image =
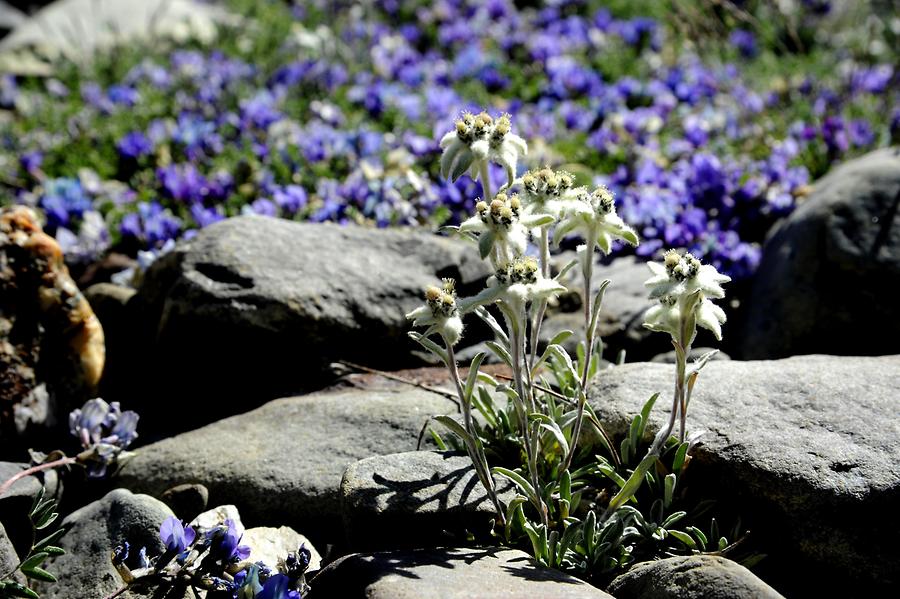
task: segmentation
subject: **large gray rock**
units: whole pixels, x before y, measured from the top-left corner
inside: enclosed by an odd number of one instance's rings
[[[467,533],[481,539],[488,539],[496,513],[475,472],[469,457],[465,454],[431,451],[413,451],[397,454],[371,457],[352,464],[345,472],[341,484],[341,499],[345,528],[351,550],[359,551],[440,546],[465,539]],[[498,477],[496,481],[502,500],[508,503],[514,495],[511,485],[504,478]]]
[[[640,563],[634,566],[626,573],[616,578],[607,589],[618,599],[781,599],[781,595],[742,565],[723,557],[704,555],[693,555]]]
[[[200,410],[215,410],[216,415],[227,415],[271,399],[308,390],[330,361],[344,359],[387,369],[418,363],[412,352],[421,349],[406,336],[411,327],[403,315],[423,303],[423,289],[443,277],[456,277],[463,294],[480,289],[489,271],[474,249],[465,243],[414,230],[385,230],[294,222],[252,216],[229,219],[206,228],[196,237],[158,260],[150,269],[134,302],[150,329],[147,334],[148,355],[134,359],[134,380],[146,379],[147,369],[167,375],[149,382],[144,396],[155,412],[177,407],[181,420],[188,420]],[[474,331],[467,339],[477,341]]]
[[[900,148],[890,148],[877,151],[839,166],[815,184],[814,192],[775,232],[767,242],[749,301],[740,355],[748,359],[773,358],[812,353],[826,353],[848,355],[880,355],[900,352],[900,322],[896,293],[900,282]]]
[[[0,524],[0,576],[4,576],[18,566],[19,560],[15,549],[7,535],[1,522]],[[18,572],[11,578],[17,582],[24,583],[22,574]]]
[[[705,367],[695,389],[688,416],[688,431],[707,431],[694,453],[697,473],[691,477],[693,488],[722,499],[749,520],[756,549],[770,555],[764,566],[773,572],[765,578],[798,592],[820,584],[832,589],[856,587],[877,589],[898,583],[899,547],[893,540],[900,532],[900,527],[892,515],[900,498],[900,421],[897,394],[900,383],[900,356],[870,358],[856,357],[807,356],[775,361],[740,362],[730,361],[711,362]],[[667,364],[628,364],[602,373],[589,391],[590,401],[612,434],[623,434],[630,419],[653,392],[664,393],[653,412],[647,434],[653,435],[666,418],[675,367]]]
[[[123,489],[117,489],[110,492],[104,497],[70,514],[61,525],[68,531],[59,542],[59,546],[66,550],[66,554],[54,559],[47,568],[59,578],[59,584],[41,584],[41,597],[49,599],[70,599],[74,597],[106,597],[122,586],[122,582],[110,559],[113,549],[123,541],[127,540],[133,548],[147,547],[148,555],[159,555],[164,549],[159,538],[160,524],[173,513],[161,502],[145,495],[137,495]],[[124,593],[122,597],[134,597],[132,593]]]
[[[399,391],[339,390],[277,400],[253,411],[143,447],[123,469],[118,481],[123,486],[156,496],[172,486],[183,483],[200,483],[208,488],[210,505],[232,503],[237,505],[246,523],[254,525],[289,525],[305,534],[321,545],[320,538],[330,542],[341,536],[340,485],[343,472],[353,462],[371,456],[414,449],[419,431],[430,416],[456,410],[445,398],[422,391],[405,388]]]
[[[578,579],[558,571],[541,567],[521,550],[490,548],[420,550],[348,555],[330,564],[313,580],[309,599],[318,599],[338,597],[342,599],[522,599],[539,598],[568,599],[611,599],[610,595]]]

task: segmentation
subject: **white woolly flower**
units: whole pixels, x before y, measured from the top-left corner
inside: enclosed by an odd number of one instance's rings
[[[567,289],[554,279],[546,278],[541,275],[538,263],[533,257],[521,257],[499,267],[495,274],[488,279],[485,290],[475,296],[461,301],[461,308],[463,312],[467,312],[476,306],[489,304],[498,301],[503,301],[510,305],[516,315],[523,313],[527,304],[531,302],[546,300]]]
[[[443,151],[441,161],[441,176],[454,181],[470,169],[474,178],[486,171],[488,162],[494,162],[504,167],[508,178],[508,186],[514,181],[518,158],[527,154],[527,143],[520,137],[510,132],[511,126],[509,116],[505,115],[495,119],[483,111],[478,116],[466,112],[455,124],[455,130],[444,135],[439,143]]]
[[[561,171],[555,171],[546,167],[542,169],[527,172],[521,179],[522,187],[522,192],[526,213],[534,213],[549,214],[557,218],[568,200],[573,200],[577,192],[573,189],[574,179],[571,174]]]
[[[650,298],[659,300],[659,305],[650,308],[645,315],[644,326],[652,330],[668,332],[678,340],[682,334],[681,328],[689,310],[693,309],[697,325],[711,331],[721,341],[721,325],[726,322],[726,316],[723,310],[712,302],[710,298],[722,298],[726,295],[721,285],[730,281],[730,277],[720,274],[712,265],[704,265],[690,253],[680,255],[674,250],[670,250],[665,255],[663,264],[647,263],[654,275],[644,283],[650,290]]]
[[[429,286],[425,292],[426,304],[405,315],[408,320],[413,320],[413,326],[428,326],[429,328],[424,335],[426,337],[434,333],[441,335],[450,346],[454,346],[462,336],[463,325],[456,300],[455,283],[454,279],[443,279],[443,287]]]
[[[619,239],[635,247],[639,242],[637,235],[617,214],[612,193],[604,186],[600,186],[591,194],[584,187],[576,191],[574,199],[565,202],[562,217],[554,233],[554,238],[557,244],[570,233],[578,233],[586,240],[588,247],[598,247],[606,254],[610,253],[613,240]]]
[[[504,193],[498,193],[489,205],[484,201],[480,201],[476,204],[474,216],[461,223],[459,230],[464,233],[479,233],[479,248],[482,259],[489,256],[495,268],[511,261],[524,253],[527,245],[529,229],[552,221],[552,216],[540,214],[522,215],[522,207],[517,194],[508,195]]]

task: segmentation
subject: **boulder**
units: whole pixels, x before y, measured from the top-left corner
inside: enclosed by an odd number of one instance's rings
[[[147,349],[147,354],[129,360],[134,367],[132,380],[146,379],[147,370],[167,373],[138,390],[156,413],[177,409],[180,418],[165,421],[167,431],[191,421],[210,422],[210,411],[222,416],[251,408],[267,400],[322,386],[330,362],[343,359],[385,369],[420,363],[412,354],[420,348],[406,336],[411,327],[404,315],[423,303],[423,289],[443,277],[456,278],[462,295],[480,290],[489,272],[473,248],[464,243],[413,229],[383,230],[324,224],[301,223],[248,215],[213,224],[152,264],[134,301],[148,327],[138,345]],[[479,340],[474,332],[465,336],[472,343]]]
[[[66,554],[53,559],[46,568],[58,577],[60,582],[55,584],[40,583],[40,597],[48,599],[82,597],[107,597],[122,586],[122,581],[111,561],[111,553],[116,546],[126,540],[135,548],[146,547],[149,555],[159,555],[164,549],[159,537],[160,524],[173,513],[163,503],[149,496],[135,494],[123,489],[115,489],[102,498],[70,514],[61,525],[68,531],[59,542],[59,546],[66,550]],[[122,597],[135,597],[130,593],[126,592]]]
[[[209,496],[209,491],[203,484],[180,484],[168,489],[162,493],[161,498],[163,502],[167,504],[180,519],[187,521],[191,521],[200,514],[207,508]]]
[[[310,599],[339,597],[343,599],[513,599],[537,597],[560,599],[611,599],[610,595],[572,576],[537,565],[526,553],[516,550],[489,547],[467,549],[461,548],[403,551],[348,555],[330,564],[311,581]]]
[[[305,546],[310,552],[310,561],[307,572],[314,572],[321,568],[322,558],[316,549],[306,537],[289,527],[282,526],[277,528],[271,527],[259,527],[246,529],[243,534],[241,542],[251,548],[251,559],[254,563],[263,562],[271,571],[276,571],[279,561],[284,559],[290,552],[296,552],[301,546]]]
[[[493,505],[483,488],[467,455],[449,452],[414,451],[362,459],[348,467],[341,482],[341,505],[349,547],[355,551],[426,547],[434,547],[465,539],[469,535],[483,540],[488,539],[495,513]],[[495,482],[503,500],[508,503],[515,494],[509,482],[497,476]]]
[[[371,456],[415,449],[418,434],[430,416],[455,411],[453,404],[440,396],[405,387],[400,390],[341,389],[276,400],[250,412],[143,447],[123,468],[117,481],[120,485],[156,496],[178,483],[198,483],[208,487],[211,505],[228,502],[236,504],[246,523],[254,525],[287,525],[304,532],[318,544],[341,536],[340,487],[343,471],[353,462]]]
[[[750,524],[753,548],[771,556],[762,564],[765,579],[784,591],[809,592],[818,584],[837,593],[840,589],[869,589],[875,594],[897,582],[900,549],[892,540],[900,531],[891,515],[900,498],[900,441],[896,391],[900,386],[900,356],[864,357],[805,356],[775,361],[711,361],[701,373],[690,404],[688,431],[706,431],[694,453],[692,490],[721,499],[723,505],[737,509]],[[630,420],[653,392],[663,393],[652,414],[646,435],[653,435],[666,420],[674,371],[671,365],[641,363],[623,365],[601,373],[589,391],[590,402],[612,435],[624,434]]]
[[[742,565],[723,557],[706,555],[693,555],[676,557],[637,564],[627,572],[614,579],[607,589],[617,599],[783,599],[781,595]]]
[[[18,566],[19,562],[19,558],[13,545],[7,535],[1,522],[0,525],[0,576],[4,576]],[[21,583],[24,582],[23,577],[19,571],[12,578],[13,581]]]
[[[900,321],[897,317],[896,291],[900,283],[900,148],[886,148],[840,165],[815,184],[813,193],[774,233],[766,243],[748,303],[740,356],[746,359],[776,358],[799,354],[822,353],[849,355],[880,355],[900,352]]]

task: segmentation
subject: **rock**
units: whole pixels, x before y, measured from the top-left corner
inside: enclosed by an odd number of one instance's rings
[[[540,567],[523,551],[489,547],[473,549],[436,549],[348,555],[328,565],[312,581],[309,599],[339,597],[343,599],[512,599],[539,597],[558,599],[610,599],[610,595],[578,579],[558,571]]]
[[[96,51],[110,48],[118,44],[133,43],[140,39],[169,38],[179,41],[194,39],[212,41],[218,25],[225,22],[235,22],[236,18],[213,4],[191,0],[57,0],[19,24],[0,44],[0,71],[21,75],[46,74],[52,70],[52,60],[62,55],[75,63],[90,58]],[[47,57],[46,61],[35,59]],[[31,60],[23,60],[22,55]]]
[[[763,562],[764,578],[789,595],[792,591],[806,594],[819,584],[828,595],[839,594],[840,589],[853,589],[854,596],[868,588],[874,595],[898,581],[900,550],[893,540],[900,531],[891,515],[900,498],[900,441],[896,391],[900,386],[900,356],[869,358],[859,357],[805,356],[782,360],[749,362],[721,361],[707,364],[694,391],[688,416],[688,431],[707,431],[694,453],[697,473],[692,476],[693,489],[717,498],[751,521],[753,546],[771,557]],[[629,364],[606,371],[589,390],[590,401],[612,435],[622,434],[645,400],[656,391],[664,394],[654,411],[647,434],[653,435],[666,417],[674,367],[661,364]]]
[[[162,494],[161,498],[163,502],[167,504],[180,519],[187,521],[191,521],[207,508],[208,503],[209,491],[205,486],[200,484],[181,484],[166,490]]]
[[[245,529],[239,511],[235,505],[221,505],[215,508],[205,511],[190,521],[190,525],[198,530],[210,530],[219,526],[223,526],[227,520],[232,520],[235,530],[239,535],[243,533]]]
[[[341,504],[349,547],[355,551],[441,546],[465,539],[467,532],[482,540],[488,539],[495,511],[477,476],[468,455],[433,451],[414,451],[363,459],[351,465],[344,474],[341,484]],[[498,476],[496,481],[503,500],[508,503],[515,494],[510,484]]]
[[[282,526],[278,528],[266,527],[258,527],[245,530],[241,542],[251,548],[251,561],[256,562],[264,562],[272,571],[276,570],[280,559],[284,559],[288,553],[297,551],[301,546],[305,546],[310,552],[311,557],[308,572],[320,570],[322,558],[310,541],[290,527]]]
[[[659,354],[653,357],[650,362],[656,363],[675,364],[676,360],[676,352],[673,350],[668,352]],[[689,362],[695,361],[715,349],[706,347],[693,348],[688,358]],[[729,355],[721,351],[718,351],[709,359],[714,361],[727,360],[731,359]]]
[[[105,597],[122,587],[122,581],[112,564],[110,557],[113,549],[124,540],[128,540],[132,547],[147,547],[148,555],[159,555],[163,549],[159,536],[159,528],[164,519],[173,514],[162,502],[145,495],[138,495],[122,489],[115,489],[102,498],[70,514],[61,525],[68,531],[58,543],[67,553],[50,561],[47,569],[56,575],[61,582],[56,584],[41,584],[40,593],[42,598]],[[122,597],[134,597],[129,592]]]
[[[0,577],[11,571],[19,565],[19,558],[13,545],[7,535],[1,522],[0,525]],[[24,583],[24,578],[18,571],[12,578],[15,582]]]
[[[34,428],[42,433],[57,422],[66,422],[68,411],[84,402],[96,389],[104,366],[105,350],[103,330],[92,309],[69,275],[59,244],[42,230],[36,212],[24,206],[0,208],[0,439],[15,446],[15,439],[28,436],[28,443],[36,443]]]
[[[180,420],[209,418],[209,414],[255,407],[266,400],[320,387],[328,362],[343,359],[387,370],[417,363],[411,353],[420,348],[406,336],[411,327],[403,315],[422,303],[423,288],[443,277],[456,277],[462,294],[481,289],[488,271],[473,249],[465,243],[410,229],[384,230],[293,222],[280,219],[250,216],[229,219],[207,228],[154,263],[135,299],[143,308],[149,356],[130,360],[138,369],[168,373],[155,385],[149,385],[144,399],[158,414],[177,408]],[[474,343],[478,337],[467,333],[466,338]],[[288,350],[286,340],[296,340]]]
[[[450,402],[439,396],[406,387],[399,391],[349,389],[329,391],[273,401],[258,409],[142,448],[124,467],[118,484],[157,496],[172,486],[186,482],[204,484],[209,490],[210,503],[234,502],[247,522],[257,525],[288,525],[303,532],[319,545],[322,538],[332,539],[341,528],[339,489],[342,475],[347,466],[362,458],[414,449],[419,432],[430,416],[456,410]]]
[[[105,397],[119,397],[126,410],[132,407],[133,402],[130,396],[134,388],[134,379],[130,376],[123,380],[119,375],[130,370],[131,366],[127,361],[133,359],[137,351],[134,347],[135,339],[133,334],[135,327],[132,320],[137,317],[131,301],[137,291],[132,288],[110,283],[97,283],[87,288],[84,294],[97,316],[105,332],[107,361],[101,383],[101,395]]]
[[[604,358],[614,362],[620,350],[625,350],[627,361],[645,360],[671,349],[671,344],[665,336],[653,334],[642,326],[644,312],[653,304],[648,298],[648,292],[644,284],[651,274],[645,262],[632,256],[614,259],[610,265],[595,265],[592,287],[595,291],[604,279],[612,281],[604,294],[599,320],[598,333],[605,343]],[[566,328],[575,332],[568,342],[574,356],[574,345],[584,337],[583,301],[581,297],[582,277],[580,268],[576,266],[566,274],[563,282],[571,291],[560,298],[560,310],[550,311],[540,334],[545,344],[557,332]],[[575,252],[564,252],[553,260],[558,270],[575,257]]]
[[[723,557],[704,555],[674,557],[657,561],[639,563],[613,581],[607,589],[617,599],[781,599],[781,595],[746,568],[735,562]]]
[[[767,241],[749,300],[740,356],[749,359],[775,358],[798,354],[823,353],[850,355],[880,355],[900,352],[900,321],[897,317],[896,291],[900,284],[900,148],[886,148],[848,162],[836,168],[815,184],[813,193],[774,233]]]
[[[45,497],[60,497],[61,491],[60,480],[55,470],[48,470],[35,476],[29,476],[16,482],[7,492],[0,496],[0,525],[5,526],[7,536],[20,548],[30,541],[31,535],[31,526],[28,514],[34,499],[43,485],[45,489]],[[7,462],[0,462],[0,485],[25,468],[26,464]]]

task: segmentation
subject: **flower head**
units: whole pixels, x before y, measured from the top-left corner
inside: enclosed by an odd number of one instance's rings
[[[711,331],[717,339],[721,341],[721,325],[726,322],[726,316],[723,310],[712,302],[711,298],[722,298],[726,295],[721,285],[730,281],[730,277],[720,274],[712,265],[704,265],[690,253],[680,254],[674,250],[670,250],[664,255],[664,264],[647,263],[654,275],[644,283],[650,290],[649,298],[659,300],[658,305],[651,307],[645,315],[644,326],[652,330],[668,332],[678,341],[686,333],[682,329],[689,316],[696,318],[696,325]],[[687,331],[688,339],[682,341],[689,343],[693,340],[694,331]]]
[[[240,544],[242,537],[238,532],[236,524],[232,519],[226,519],[224,525],[216,527],[207,533],[207,539],[211,544],[213,554],[226,563],[232,563],[246,560],[250,554],[250,546]]]
[[[477,203],[475,209],[476,214],[461,224],[459,230],[463,232],[480,233],[479,248],[482,259],[489,256],[495,267],[509,262],[524,253],[528,242],[528,229],[552,222],[552,216],[544,214],[523,214],[522,205],[517,194],[508,194],[501,192],[496,195],[490,204],[482,200]]]
[[[83,407],[72,411],[69,416],[70,431],[79,441],[85,451],[82,455],[90,477],[102,477],[106,472],[108,467],[116,462],[122,453],[138,436],[136,430],[139,417],[134,411],[121,412],[118,402],[107,403],[103,399],[95,398],[85,403]]]
[[[458,308],[454,279],[447,278],[442,281],[442,287],[430,286],[425,290],[426,304],[407,314],[406,318],[413,321],[413,326],[430,326],[425,336],[433,333],[439,333],[451,347],[458,342],[463,332],[463,324]]]
[[[488,162],[494,162],[504,167],[507,173],[509,186],[513,182],[519,157],[527,154],[527,144],[522,138],[512,133],[510,119],[507,114],[495,119],[485,112],[475,115],[465,112],[455,124],[455,129],[444,135],[440,141],[440,146],[443,151],[441,162],[441,176],[454,181],[471,168],[476,174],[486,168]]]
[[[547,167],[527,172],[522,178],[523,195],[526,213],[547,213],[555,216],[559,214],[564,205],[564,200],[571,199],[574,183],[574,177],[570,174],[563,171],[555,171]]]
[[[162,524],[160,528],[160,537],[168,552],[179,554],[183,553],[194,541],[196,537],[196,533],[191,526],[186,526],[176,517],[170,515]]]
[[[557,281],[543,277],[536,259],[529,257],[519,257],[500,266],[493,276],[489,277],[486,288],[476,296],[463,300],[463,311],[468,311],[476,306],[488,304],[497,301],[504,301],[511,306],[515,314],[522,314],[528,302],[545,300],[567,289]]]
[[[613,240],[621,240],[635,247],[639,242],[637,235],[616,213],[613,194],[606,187],[601,185],[590,194],[583,187],[576,193],[573,199],[565,203],[563,215],[555,232],[554,236],[558,243],[564,237],[572,233],[577,233],[584,237],[589,248],[598,247],[606,254],[610,253]]]

